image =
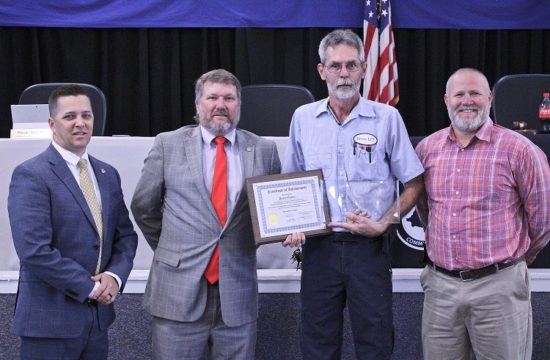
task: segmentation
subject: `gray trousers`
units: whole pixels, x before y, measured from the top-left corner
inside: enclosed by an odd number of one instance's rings
[[[422,339],[424,360],[463,360],[472,359],[472,352],[477,360],[496,359],[531,360],[532,348],[532,314],[530,298],[529,276],[526,264],[523,260],[517,264],[480,279],[466,281],[443,274],[428,266],[422,271],[420,279],[425,294],[422,321]]]
[[[212,359],[254,359],[257,329],[257,322],[255,321],[237,327],[229,327],[223,322],[220,305],[219,286],[208,286],[207,302],[205,311],[201,318],[192,322],[181,322],[157,317],[153,317],[152,326],[152,344],[153,360],[174,360],[187,359],[191,360]]]

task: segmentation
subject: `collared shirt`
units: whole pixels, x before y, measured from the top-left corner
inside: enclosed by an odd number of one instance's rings
[[[224,136],[227,140],[224,146],[227,158],[227,179],[228,183],[227,188],[227,219],[234,208],[243,186],[243,175],[241,159],[238,145],[236,141],[236,130],[234,129]],[[211,193],[215,165],[216,151],[216,143],[213,141],[216,136],[212,134],[200,125],[201,137],[202,135],[203,173],[204,179],[207,190]]]
[[[92,181],[96,197],[101,210],[101,198],[99,189],[96,177],[93,169],[89,159],[87,151],[86,150],[81,157],[62,147],[54,141],[51,142],[54,147],[60,154],[65,161],[69,169],[74,177],[76,181],[80,187],[80,170],[77,165],[79,160],[82,158],[86,160],[87,164],[88,172]]]
[[[417,146],[416,150],[425,168],[425,184],[427,196],[416,205],[422,219],[427,219],[425,243],[429,257],[437,265],[450,270],[476,269],[495,263],[511,261],[524,255],[530,263],[550,239],[549,203],[550,199],[550,170],[547,159],[543,151],[522,135],[495,124],[489,118],[466,147],[460,146],[451,127],[439,131],[426,138]]]
[[[395,189],[395,179],[405,183],[423,173],[423,168],[410,142],[409,137],[399,112],[393,107],[361,98],[342,125],[330,111],[328,99],[301,106],[294,113],[290,129],[289,141],[286,150],[283,173],[316,169],[322,169],[329,203],[332,221],[344,221],[343,211],[351,211],[346,204],[350,192],[348,184],[362,181],[377,182],[383,181]],[[360,148],[354,140],[355,135],[371,136],[377,142],[367,150]],[[383,196],[392,192],[390,188],[381,192]],[[358,200],[366,200],[361,196],[352,196]],[[373,203],[377,200],[369,197],[368,201]]]

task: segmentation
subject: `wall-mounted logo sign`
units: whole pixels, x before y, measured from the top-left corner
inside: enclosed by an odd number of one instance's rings
[[[424,249],[425,234],[419,218],[415,207],[402,218],[400,223],[397,227],[397,235],[401,242],[407,246],[411,248],[416,250],[423,251]]]

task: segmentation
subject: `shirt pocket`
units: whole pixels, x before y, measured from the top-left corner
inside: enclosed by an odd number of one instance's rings
[[[309,149],[309,151],[304,153],[305,170],[309,170],[322,169],[323,174],[324,178],[328,179],[332,176],[333,166],[333,154],[325,148],[317,147],[313,147]]]
[[[387,180],[389,176],[389,167],[385,160],[385,151],[375,149],[370,153],[366,152],[346,157],[345,161],[348,180],[353,181],[360,181],[369,180],[373,181],[382,180]]]

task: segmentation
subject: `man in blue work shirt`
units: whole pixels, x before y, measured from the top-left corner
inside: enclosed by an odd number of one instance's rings
[[[303,246],[303,256],[301,286],[302,326],[301,346],[303,359],[341,359],[343,313],[344,307],[348,306],[357,359],[390,359],[393,347],[392,283],[390,258],[382,237],[399,211],[390,210],[379,219],[368,212],[356,213],[347,205],[350,196],[347,192],[351,183],[385,182],[395,184],[395,178],[405,185],[399,201],[400,213],[405,214],[412,208],[423,189],[422,178],[423,168],[410,142],[409,137],[399,112],[393,107],[364,99],[360,95],[360,86],[366,70],[363,45],[360,38],[350,30],[334,30],[322,40],[319,47],[320,62],[317,69],[322,79],[326,81],[329,95],[327,99],[302,106],[294,113],[290,129],[290,135],[282,172],[322,169],[330,207],[333,232],[326,236],[309,238],[306,243],[304,233],[290,234],[282,244],[286,246]],[[370,199],[363,197],[357,201],[376,203],[388,194],[388,190]]]

